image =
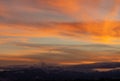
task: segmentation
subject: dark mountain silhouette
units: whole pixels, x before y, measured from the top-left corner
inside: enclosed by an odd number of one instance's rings
[[[119,66],[120,68],[120,63],[94,63],[96,64],[91,64],[75,65],[66,66],[52,65],[45,64],[38,66],[39,65],[34,66],[36,65],[30,66],[18,66],[1,68],[0,73],[0,81],[85,81],[83,80],[88,81],[107,81],[116,80],[120,80],[120,71]],[[93,69],[98,69],[96,68],[102,68],[100,69],[107,68],[105,69],[110,69],[112,70],[104,71],[96,71]],[[116,68],[118,69],[115,69]]]

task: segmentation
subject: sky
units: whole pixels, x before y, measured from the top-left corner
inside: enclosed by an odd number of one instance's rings
[[[44,62],[48,63],[63,64],[84,64],[104,62],[120,62],[120,22],[120,0],[0,0],[0,65],[31,64]]]

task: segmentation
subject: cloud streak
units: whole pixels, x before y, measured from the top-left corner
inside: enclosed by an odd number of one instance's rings
[[[87,39],[88,41],[91,40],[89,41],[104,42],[102,43],[107,42],[105,43],[114,42],[115,44],[116,40],[119,40],[120,34],[120,27],[119,29],[120,24],[115,22],[108,22],[112,25],[106,27],[105,25],[104,27],[104,23],[50,23],[34,24],[14,24],[4,25],[6,24],[1,25],[0,30],[1,28],[0,36],[4,36],[25,37],[31,38],[36,37],[51,37],[68,38],[73,38],[78,40],[82,40]],[[119,43],[118,41],[117,43]]]
[[[3,60],[13,60],[14,61],[18,59],[18,61],[25,61],[26,59],[33,60],[37,60],[37,62],[43,61],[48,62],[55,62],[63,64],[80,63],[90,63],[106,61],[119,62],[119,56],[120,50],[119,52],[120,45],[119,47],[120,41],[120,14],[119,16],[120,10],[120,1],[118,0],[0,0],[0,51],[1,55],[5,54],[11,57],[1,57],[0,59]],[[40,45],[44,42],[43,41],[48,43],[53,46],[45,45]],[[97,43],[102,44],[102,45],[87,45],[90,44]],[[83,42],[87,46],[82,46]],[[83,47],[77,46],[73,47],[75,46],[73,45],[80,45]],[[59,46],[54,44],[58,44],[62,46]],[[42,38],[45,39],[41,42]],[[104,44],[107,44],[108,46],[103,45]],[[72,45],[73,46],[68,46],[68,45]],[[72,42],[68,42],[68,40],[70,41]],[[13,56],[17,56],[13,58]],[[54,41],[49,41],[52,40]]]
[[[3,1],[0,1],[1,5],[0,12],[1,12],[0,17],[0,27],[1,33],[0,31],[0,36],[13,36],[32,37],[73,37],[74,39],[78,38],[80,39],[94,40],[100,42],[100,41],[105,42],[110,42],[108,41],[116,42],[116,40],[119,41],[120,34],[119,14],[119,4],[120,4],[119,0],[105,0],[107,1],[101,0],[91,0],[93,1],[85,0],[68,0],[70,1],[64,0],[50,0],[52,1],[46,0],[21,0],[15,1],[17,0],[11,0],[11,2],[8,1],[10,0],[4,0],[6,1],[1,0]]]
[[[23,49],[19,49],[17,52],[17,50],[15,51],[14,49],[14,55],[11,51],[11,54],[4,55],[2,56],[1,54],[1,58],[0,60],[2,60],[6,61],[7,58],[10,61],[16,60],[17,61],[26,61],[27,63],[27,60],[32,62],[31,64],[44,62],[48,63],[67,64],[87,64],[103,62],[120,62],[119,57],[120,57],[119,52],[120,52],[118,47],[118,49],[115,47],[100,45],[71,45],[65,46],[67,45],[43,45],[27,43],[14,43],[15,47],[18,48],[25,48]],[[102,49],[100,50],[97,49]]]

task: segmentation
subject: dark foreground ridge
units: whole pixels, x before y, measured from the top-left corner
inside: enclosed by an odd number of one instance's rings
[[[100,63],[98,64],[91,64],[70,66],[63,66],[51,65],[35,66],[28,66],[30,67],[22,66],[17,66],[6,68],[1,68],[0,71],[0,81],[113,81],[117,80],[115,81],[120,81],[120,69],[115,69],[107,71],[98,71],[92,70],[98,68],[103,68],[103,67],[108,69],[113,68],[120,67],[120,63]]]

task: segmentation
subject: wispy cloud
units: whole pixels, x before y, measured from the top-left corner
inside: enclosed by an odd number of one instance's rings
[[[119,52],[120,45],[119,47],[120,41],[120,14],[119,16],[120,8],[120,1],[118,0],[0,0],[0,51],[1,55],[6,54],[6,55],[10,55],[12,60],[12,56],[16,56],[15,59],[18,58],[22,59],[23,58],[28,59],[41,60],[49,62],[68,63],[91,63],[100,61],[115,61],[119,62],[119,56],[120,50]],[[45,45],[41,45],[41,38],[47,38],[51,38],[51,40],[57,40],[52,42],[48,39],[44,39],[47,41],[53,46]],[[98,43],[102,45],[87,45],[89,44],[94,44],[92,43]],[[52,44],[61,44],[61,46],[56,46]],[[8,57],[4,58],[1,57],[2,61],[4,59],[8,59]],[[82,45],[82,41],[87,46]],[[82,46],[75,46],[73,45],[77,45],[77,44]],[[35,44],[36,40],[36,38],[38,42]],[[67,46],[68,43],[68,45],[72,45],[74,46]],[[104,45],[102,44],[106,44],[106,46]],[[72,41],[70,42],[67,41]]]
[[[7,24],[1,25],[0,30],[1,28],[0,36],[8,36],[25,37],[31,38],[35,37],[39,38],[40,37],[51,37],[66,38],[64,37],[68,38],[72,38],[76,40],[76,39],[79,40],[85,40],[89,41],[110,43],[114,42],[112,43],[119,43],[119,41],[117,42],[115,41],[119,40],[120,34],[119,32],[120,28],[119,29],[120,24],[117,22],[109,22],[111,24],[110,26],[106,28],[106,26],[104,26],[104,23],[45,23],[39,24],[41,23],[37,24]]]
[[[108,45],[109,46],[101,45],[67,45],[69,46],[63,45],[43,45],[39,44],[23,43],[15,43],[13,44],[17,47],[15,48],[19,48],[18,52],[17,50],[15,51],[14,49],[14,55],[11,51],[12,54],[7,54],[7,58],[5,55],[6,55],[5,53],[4,58],[0,57],[3,59],[5,59],[5,58],[9,60],[10,62],[10,59],[15,58],[16,62],[19,57],[18,62],[20,58],[21,60],[26,61],[23,59],[28,59],[32,61],[34,61],[34,63],[45,62],[49,63],[66,64],[87,64],[103,62],[120,62],[119,57],[120,56],[119,53],[120,51],[116,47],[112,47]],[[24,48],[25,49],[20,49],[20,48]],[[109,51],[112,50],[114,51]],[[99,49],[101,50],[98,50]]]
[[[70,1],[64,0],[50,0],[52,1],[46,0],[20,0],[10,0],[12,1],[6,0],[1,0],[0,2],[1,6],[0,11],[0,27],[1,33],[0,31],[0,36],[16,36],[35,37],[64,37],[64,36],[68,37],[72,37],[82,39],[101,41],[105,42],[112,41],[116,42],[116,40],[119,40],[120,35],[119,30],[120,32],[119,15],[119,7],[120,2],[117,0],[105,0],[107,1],[101,0],[91,0],[93,1],[85,0],[68,0]],[[49,22],[53,22],[55,23],[47,23]],[[56,24],[55,22],[56,22],[60,22]],[[78,22],[79,23],[74,23],[74,22]]]

